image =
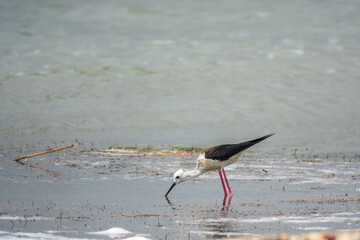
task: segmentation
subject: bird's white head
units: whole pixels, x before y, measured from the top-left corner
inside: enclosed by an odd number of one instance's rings
[[[183,169],[179,169],[179,170],[175,172],[173,177],[174,181],[172,185],[166,194],[165,197],[167,197],[167,196],[170,192],[176,185],[189,179]]]
[[[184,171],[183,169],[179,169],[179,170],[175,172],[173,177],[174,179],[174,181],[172,185],[166,194],[165,197],[169,194],[172,189],[173,188],[178,184],[188,180],[196,177],[202,174],[204,171],[199,170],[197,169],[190,171]]]
[[[186,175],[183,169],[179,169],[179,170],[175,172],[173,177],[174,179],[174,183],[178,184],[185,181],[189,179],[188,177],[187,179],[187,173]]]

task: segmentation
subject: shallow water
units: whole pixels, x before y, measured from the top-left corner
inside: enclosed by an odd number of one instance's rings
[[[172,144],[206,146],[228,142],[237,142],[273,132],[278,133],[267,146],[276,147],[330,147],[341,151],[358,149],[360,140],[359,80],[360,54],[359,1],[292,1],[282,2],[242,1],[232,0],[222,4],[216,1],[156,1],[109,1],[105,4],[94,0],[84,3],[80,1],[67,2],[38,0],[29,2],[17,1],[1,1],[0,6],[1,15],[0,60],[0,119],[1,144],[7,147],[9,143],[46,145],[50,142],[73,142],[77,140],[100,147],[107,147],[113,144]]]
[[[0,164],[0,238],[58,239],[63,238],[192,239],[272,233],[291,233],[359,229],[359,177],[360,110],[359,106],[360,72],[360,3],[356,1],[249,1],[228,0],[225,5],[215,1],[109,1],[105,3],[98,1],[22,1],[16,0],[0,2]],[[224,199],[217,173],[210,173],[176,187],[167,201],[163,196],[171,185],[173,172],[180,168],[193,168],[196,156],[126,156],[89,150],[121,145],[126,146],[171,145],[208,147],[217,144],[239,142],[262,136],[273,131],[276,135],[251,149],[260,153],[248,152],[243,159],[227,169],[234,196],[231,201]],[[31,169],[8,160],[12,158],[74,143],[76,150],[46,155],[22,161],[39,169]],[[57,173],[44,172],[43,168]]]
[[[96,239],[101,238],[107,239],[117,237],[126,239],[134,237],[150,239],[194,239],[265,234],[295,233],[359,229],[360,211],[359,205],[360,193],[359,156],[353,154],[334,156],[315,156],[311,153],[303,154],[301,158],[288,157],[281,153],[269,155],[269,153],[246,153],[243,158],[228,168],[227,173],[234,195],[232,199],[224,198],[222,188],[216,172],[206,173],[197,179],[176,186],[166,200],[164,195],[172,183],[172,173],[179,168],[189,169],[193,167],[195,156],[127,156],[94,152],[85,152],[70,154],[50,154],[26,160],[27,164],[56,172],[58,176],[27,168],[4,159],[0,163],[0,191],[0,239],[11,239],[21,236],[27,236],[31,239],[55,239],[59,236],[74,238]],[[20,154],[8,152],[4,157],[9,158]]]

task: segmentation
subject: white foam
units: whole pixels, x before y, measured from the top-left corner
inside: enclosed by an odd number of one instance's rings
[[[302,216],[289,216],[271,217],[255,218],[243,219],[229,218],[211,219],[207,219],[206,222],[227,222],[248,223],[252,223],[250,224],[259,223],[264,223],[279,222],[295,224],[306,224],[323,223],[327,223],[332,222],[330,223],[349,222],[356,222],[360,220],[360,217],[356,216],[353,216],[356,214],[352,214],[343,213],[339,214],[335,214],[328,216],[321,216],[316,214],[304,217]],[[344,215],[350,215],[354,217],[344,217]],[[342,215],[342,217],[338,217],[338,215]]]
[[[123,240],[150,240],[150,239],[143,236],[139,234],[136,235],[132,237],[126,238]]]
[[[55,235],[54,235],[50,233],[36,233],[18,232],[14,232],[16,233],[10,232],[0,231],[0,239],[5,240],[17,240],[21,239],[34,240],[87,240],[89,239],[79,238],[72,238]]]
[[[53,217],[53,218],[41,216],[31,216],[27,217],[21,216],[3,215],[1,217],[0,215],[0,220],[15,220],[19,221],[17,220],[26,221],[30,221],[37,220],[35,221],[48,220],[52,220],[56,219]]]
[[[133,233],[129,231],[122,228],[116,227],[114,227],[107,230],[101,231],[91,232],[87,232],[87,234],[98,235],[103,235],[107,236],[111,238],[122,238],[128,235],[129,235]]]
[[[37,240],[90,240],[87,238],[71,238],[67,236],[63,236],[55,235],[53,234],[67,233],[62,231],[48,231],[35,233],[25,232],[8,232],[0,230],[0,240],[16,240],[20,239]],[[149,240],[151,239],[146,237],[142,234],[137,234],[133,236],[128,236],[133,234],[131,232],[126,230],[118,227],[114,227],[107,230],[94,232],[88,232],[88,234],[98,235],[102,235],[106,236],[110,238],[119,238],[127,240]]]
[[[264,223],[273,222],[277,222],[281,220],[281,218],[277,217],[264,217],[264,218],[246,219],[241,219],[229,218],[211,219],[207,219],[206,222],[232,222],[249,223]]]
[[[213,235],[217,235],[226,237],[243,236],[259,236],[259,234],[247,233],[242,233],[230,232],[226,232],[210,231],[190,231],[190,233],[196,234]]]
[[[322,231],[329,230],[332,228],[324,227],[298,227],[297,229],[301,230],[310,231]]]
[[[40,182],[51,183],[55,182],[54,181],[47,179],[39,179],[36,181]]]
[[[302,224],[324,223],[328,223],[330,222],[334,223],[345,222],[350,222],[348,221],[354,222],[359,221],[359,218],[355,217],[351,218],[347,217],[337,217],[333,215],[334,216],[322,217],[321,216],[315,217],[305,217],[297,219],[289,219],[284,221],[285,223]]]
[[[263,217],[265,218],[253,219],[245,219],[239,220],[240,222],[251,223],[262,223],[275,222],[279,222],[281,219],[277,217]]]
[[[358,214],[360,214],[360,212],[355,212],[357,213],[353,212],[342,212],[340,213],[336,213],[332,215],[335,216],[352,216]]]
[[[76,231],[60,231],[48,230],[50,231],[45,231],[45,233],[52,234],[57,234],[72,233],[76,233]]]
[[[322,178],[318,178],[314,177],[316,178],[307,178],[306,180],[300,181],[297,183],[305,184],[314,183],[318,183],[326,185],[331,184],[335,184],[342,185],[347,184],[349,183],[343,180],[344,179],[336,178],[330,178],[332,179],[326,178],[328,179]]]

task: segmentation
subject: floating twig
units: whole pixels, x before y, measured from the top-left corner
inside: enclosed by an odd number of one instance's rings
[[[39,167],[37,167],[30,165],[25,164],[19,160],[36,156],[53,152],[57,151],[62,150],[73,147],[73,145],[69,145],[71,146],[67,146],[55,149],[50,149],[50,150],[25,156],[13,159],[10,161],[13,161],[21,165],[26,166],[29,168],[40,170],[40,171],[53,174],[54,176],[58,176],[58,174],[56,172],[49,170],[44,169]]]
[[[44,154],[53,152],[69,148],[73,147],[73,145],[69,145],[71,146],[67,146],[55,149],[51,149],[47,151],[42,152],[29,155],[17,158],[10,160],[13,161],[18,162],[18,161],[23,159],[32,157]]]

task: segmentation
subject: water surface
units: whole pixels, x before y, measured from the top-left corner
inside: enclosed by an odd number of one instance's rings
[[[360,3],[356,1],[266,1],[230,0],[221,3],[217,1],[114,1],[47,1],[43,0],[25,1],[0,1],[0,238],[59,239],[76,238],[89,239],[108,238],[139,239],[195,239],[233,236],[347,230],[359,229],[360,210],[359,206],[360,80]],[[180,168],[193,168],[197,156],[126,156],[90,150],[121,145],[126,146],[171,145],[208,147],[217,144],[247,141],[274,132],[276,135],[252,148],[242,159],[227,169],[234,196],[231,201],[224,199],[217,173],[210,173],[178,186],[172,191],[168,202],[163,196],[171,185],[173,172]],[[8,161],[12,158],[74,143],[76,150],[41,156],[23,161],[38,168],[54,171],[56,175]]]
[[[1,169],[0,224],[0,238],[9,239],[24,235],[32,239],[64,237],[92,239],[117,237],[125,239],[133,237],[140,237],[148,239],[192,239],[286,233],[291,234],[319,231],[359,230],[360,210],[359,205],[360,193],[359,156],[354,155],[328,156],[320,156],[314,157],[312,153],[305,154],[300,158],[290,158],[281,153],[270,155],[266,153],[248,153],[239,161],[227,168],[227,173],[234,195],[232,199],[224,196],[217,172],[207,173],[196,179],[176,186],[166,199],[164,195],[172,183],[172,173],[179,168],[189,169],[194,167],[194,156],[127,156],[92,152],[72,154],[50,154],[46,157],[37,157],[25,162],[41,168],[58,172],[58,177],[4,160],[0,162]]]
[[[172,144],[205,146],[227,142],[237,142],[273,132],[278,133],[269,145],[277,147],[325,147],[336,148],[340,151],[358,149],[360,132],[359,89],[359,43],[360,5],[358,1],[301,1],[273,2],[251,1],[227,1],[225,5],[215,1],[159,1],[155,4],[150,1],[89,1],[85,4],[80,1],[38,1],[29,2],[17,1],[4,1],[0,3],[1,18],[0,57],[0,120],[1,143],[6,146],[10,143],[32,144],[78,140],[98,146],[107,147],[113,144]]]

